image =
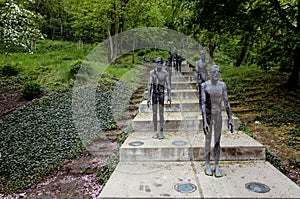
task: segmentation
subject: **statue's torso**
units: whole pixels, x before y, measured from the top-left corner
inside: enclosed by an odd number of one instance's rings
[[[162,71],[153,70],[152,72],[153,78],[153,82],[152,82],[153,84],[160,85],[164,86],[165,85],[168,74],[168,72],[164,69],[160,70]]]
[[[201,75],[202,79],[205,81],[209,80],[208,79],[207,65],[206,62],[205,62],[201,60],[197,61],[196,65],[196,69],[199,75]]]
[[[205,90],[206,98],[208,103],[210,103],[210,108],[212,113],[217,112],[221,112],[221,105],[223,98],[224,88],[224,84],[222,81],[218,81],[216,84],[212,84],[212,82],[210,81],[205,82],[206,85]]]
[[[168,72],[164,69],[163,69],[160,71],[159,71],[155,69],[150,72],[151,78],[151,83],[153,86],[153,94],[157,95],[158,94],[160,95],[164,93],[164,90],[168,75]]]

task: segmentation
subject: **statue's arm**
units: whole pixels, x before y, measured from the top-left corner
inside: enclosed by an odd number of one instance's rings
[[[171,105],[171,86],[170,81],[169,74],[166,70],[166,82],[167,90],[168,100],[170,103]]]
[[[153,83],[154,80],[152,79],[154,78],[153,75],[153,71],[150,71],[150,79],[149,77],[150,81],[149,79],[148,92],[148,98],[147,96],[148,102],[147,101],[148,107],[151,100],[151,96]]]

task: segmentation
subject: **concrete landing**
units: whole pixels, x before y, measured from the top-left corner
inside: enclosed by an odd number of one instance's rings
[[[181,130],[186,131],[196,131],[201,130],[203,129],[203,125],[202,118],[201,114],[197,110],[193,112],[165,112],[164,115],[164,121],[165,119],[164,127],[164,131],[177,131]],[[144,112],[136,115],[136,116],[132,121],[132,127],[137,131],[152,131],[153,129],[153,116],[152,112]],[[224,130],[228,130],[227,123],[228,119],[226,113],[221,114],[223,118],[222,129]],[[239,120],[237,117],[233,117],[234,127],[237,129],[239,126]],[[197,108],[198,109],[200,107],[196,107],[195,109]],[[158,122],[159,120],[159,115],[158,117]]]
[[[191,198],[195,199],[202,198],[299,198],[300,194],[300,188],[293,182],[275,168],[269,163],[264,161],[220,162],[220,167],[223,177],[219,178],[212,177],[204,175],[204,162],[194,162],[150,162],[140,163],[120,162],[116,168],[110,179],[100,194],[100,198],[105,199],[144,199],[153,198],[157,199],[164,198]],[[258,182],[267,185],[271,190],[266,193],[257,193],[246,189],[245,185],[250,182]],[[190,193],[181,193],[175,190],[176,185],[188,182],[196,185],[196,190]]]
[[[152,138],[152,132],[132,132],[120,148],[120,161],[131,162],[138,162],[142,161],[146,162],[153,161],[182,161],[201,160],[205,160],[205,151],[204,147],[205,139],[204,131],[187,131],[185,132],[181,131],[179,132],[168,132],[164,133],[165,139],[161,140],[155,139]],[[232,134],[227,131],[223,131],[221,141],[221,151],[220,160],[265,160],[265,147],[261,144],[242,132],[237,131]],[[145,143],[140,146],[131,146],[130,143],[138,141]],[[214,140],[212,139],[211,147],[212,151],[211,155],[213,158],[213,150]]]

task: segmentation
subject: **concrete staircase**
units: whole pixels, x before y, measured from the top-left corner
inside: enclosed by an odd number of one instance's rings
[[[177,74],[173,69],[172,84],[172,106],[165,105],[165,120],[164,131],[165,139],[161,140],[151,138],[153,134],[152,109],[147,107],[146,99],[139,105],[139,112],[133,120],[132,125],[135,130],[127,139],[120,148],[120,162],[100,194],[100,198],[106,199],[119,198],[221,198],[300,198],[300,188],[265,160],[265,147],[242,132],[236,130],[232,135],[227,128],[227,115],[223,113],[223,129],[221,141],[221,160],[220,167],[223,174],[222,178],[209,177],[204,174],[204,159],[205,155],[204,148],[204,134],[202,130],[202,118],[199,112],[199,103],[198,94],[195,88],[195,74],[187,66],[183,66],[181,74]],[[265,193],[258,193],[266,187],[257,185],[261,183],[270,189]],[[237,129],[240,120],[234,116],[234,124]],[[254,181],[254,185],[248,184]],[[251,187],[254,191],[246,188]]]

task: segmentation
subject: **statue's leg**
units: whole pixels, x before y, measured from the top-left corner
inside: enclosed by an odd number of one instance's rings
[[[220,149],[220,143],[222,127],[222,118],[220,113],[215,120],[214,129],[214,138],[215,142],[214,147],[215,160],[214,158],[215,164],[215,177],[222,177],[222,175],[219,168]]]
[[[153,117],[153,121],[154,131],[153,138],[156,139],[158,138],[157,127],[157,106],[158,108],[157,96],[153,94],[152,101],[152,105]]]
[[[179,62],[179,71],[181,74],[181,68],[182,64],[180,60]]]
[[[210,119],[210,116],[207,116],[207,122],[210,127],[210,129],[209,130],[205,136],[205,157],[206,163],[205,174],[209,176],[212,176],[213,174],[210,164],[210,160],[211,140],[212,131],[212,127]]]
[[[172,70],[172,66],[168,66],[169,72],[169,78],[170,88],[171,86],[171,82]]]
[[[159,139],[163,139],[164,137],[163,133],[164,121],[164,93],[162,93],[160,94],[159,103],[159,109],[160,125],[160,132]]]

